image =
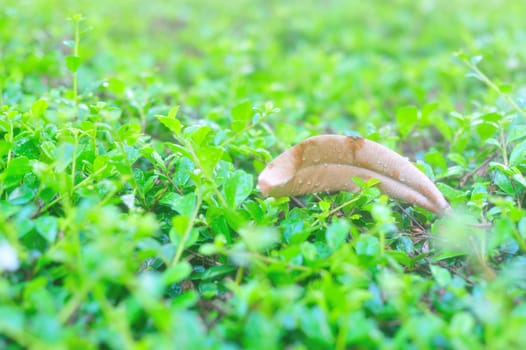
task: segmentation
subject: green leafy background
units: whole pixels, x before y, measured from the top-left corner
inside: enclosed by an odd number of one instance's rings
[[[3,0],[0,10],[0,348],[13,349],[380,349],[518,349],[526,347],[526,223],[525,214],[526,97],[525,2],[516,0],[490,1],[283,1],[45,0]],[[306,137],[324,133],[360,135],[381,143],[409,158],[440,187],[456,213],[443,218],[381,195],[372,182],[360,182],[360,193],[317,194],[288,199],[263,198],[256,187],[257,175],[273,157]]]

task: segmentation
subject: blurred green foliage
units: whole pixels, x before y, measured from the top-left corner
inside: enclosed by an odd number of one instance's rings
[[[117,0],[111,1],[3,0],[0,10],[0,348],[13,349],[260,349],[347,349],[506,349],[526,347],[526,237],[525,198],[526,112],[524,2],[513,0],[447,2],[430,0],[408,1],[211,1]],[[362,183],[360,193],[318,194],[292,199],[263,199],[256,187],[256,176],[273,156],[306,137],[323,133],[364,135],[406,155],[434,180],[455,209],[455,215],[438,218],[429,212],[387,199],[370,183]]]

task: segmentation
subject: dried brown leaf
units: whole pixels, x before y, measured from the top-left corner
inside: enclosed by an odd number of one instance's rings
[[[358,177],[364,180],[375,179],[379,180],[378,188],[384,193],[393,198],[399,199],[422,207],[438,214],[443,214],[450,208],[449,204],[430,179],[405,158],[384,146],[364,138],[333,135],[322,135],[309,138],[286,151],[269,163],[259,176],[258,185],[264,195],[276,197],[299,195],[320,192],[334,192],[342,190],[355,192],[360,189],[352,179]]]

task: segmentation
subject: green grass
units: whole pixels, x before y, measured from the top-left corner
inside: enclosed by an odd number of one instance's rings
[[[208,1],[116,0],[112,1],[4,0],[0,10],[0,348],[5,349],[421,349],[520,349],[526,347],[526,198],[526,60],[523,1],[304,1]],[[407,156],[434,181],[454,207],[455,215],[440,218],[427,211],[389,199],[367,182],[359,193],[318,194],[289,199],[263,198],[255,186],[258,174],[273,157],[306,137],[324,133],[362,135]]]

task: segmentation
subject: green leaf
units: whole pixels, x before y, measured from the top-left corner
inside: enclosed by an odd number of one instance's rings
[[[311,230],[309,227],[309,222],[312,220],[306,212],[298,210],[297,208],[294,208],[285,219],[281,220],[280,225],[282,229],[283,235],[286,241],[291,244],[295,244],[300,243],[304,241],[309,237]]]
[[[238,104],[232,108],[232,116],[234,120],[238,120],[247,121],[251,118],[252,114],[252,109],[251,104],[248,100]]]
[[[24,156],[22,156],[11,160],[8,166],[4,171],[7,178],[12,178],[19,179],[32,170],[32,167],[28,158]]]
[[[253,188],[253,179],[252,175],[245,172],[241,170],[236,170],[231,174],[225,182],[223,190],[225,195],[225,199],[231,208],[235,208],[239,206],[252,192]]]
[[[239,234],[249,249],[253,251],[263,251],[270,248],[279,241],[279,235],[277,231],[273,228],[269,227],[258,227],[248,226],[239,230]]]
[[[0,157],[2,157],[6,155],[12,149],[13,145],[12,143],[2,140],[0,140]]]
[[[126,90],[126,84],[120,79],[116,77],[111,77],[113,78],[108,79],[106,86],[108,90],[114,94],[118,95],[123,94]]]
[[[180,245],[183,239],[185,234],[189,228],[189,226],[191,223],[190,217],[184,215],[180,215],[172,218],[172,228],[169,234],[172,243],[176,246]],[[183,243],[186,248],[194,243],[198,236],[198,231],[194,229],[191,229],[189,237],[187,237],[185,242]]]
[[[413,265],[413,260],[408,256],[409,255],[405,252],[393,250],[391,251],[386,251],[386,253],[396,261],[401,264],[409,267]]]
[[[336,250],[342,246],[345,242],[349,234],[350,229],[350,225],[348,221],[344,219],[335,218],[331,223],[328,228],[325,235],[326,240],[328,245],[331,250]]]
[[[509,165],[510,167],[517,166],[526,161],[526,140],[524,140],[514,147],[510,155],[509,160]]]
[[[442,170],[448,169],[447,168],[447,163],[443,153],[440,152],[435,150],[434,150],[427,152],[424,157],[425,161],[429,164],[433,166]]]
[[[458,190],[450,186],[443,183],[437,183],[436,185],[437,187],[440,191],[448,200],[453,201],[461,200],[466,198],[469,193],[469,191],[464,191]]]
[[[177,264],[169,267],[163,272],[162,277],[164,284],[167,285],[180,282],[188,277],[192,271],[192,267],[187,261],[182,261]]]
[[[232,114],[233,122],[231,127],[233,131],[240,131],[249,123],[252,116],[252,109],[251,105],[249,101],[245,101],[233,107],[231,112]]]
[[[436,265],[430,265],[430,269],[432,273],[433,276],[437,282],[438,286],[445,287],[450,284],[451,280],[451,276],[450,272],[446,269]]]
[[[199,291],[204,298],[210,299],[218,295],[218,287],[215,283],[211,283],[203,282],[199,284]]]
[[[217,147],[201,147],[197,152],[197,156],[200,162],[201,168],[204,174],[208,177],[213,177],[213,171],[219,161],[223,155],[224,149]]]
[[[507,137],[506,142],[509,143],[516,141],[522,138],[526,137],[526,125],[513,125],[509,130],[508,136]]]
[[[74,154],[74,145],[68,142],[66,142],[58,145],[55,151],[55,171],[59,173],[63,173],[72,161]]]
[[[181,132],[182,126],[181,122],[176,118],[176,115],[179,109],[179,106],[175,106],[177,107],[174,107],[169,111],[168,116],[157,115],[156,118],[166,127],[173,133],[178,136],[179,136]]]
[[[190,137],[194,142],[196,146],[201,146],[206,139],[207,142],[210,138],[209,135],[212,131],[211,127],[207,125],[198,125],[190,127],[189,127],[185,129],[185,134],[188,134]]]
[[[327,313],[319,307],[315,306],[315,307],[305,311],[302,316],[300,321],[301,327],[307,336],[316,340],[322,344],[324,344],[317,348],[330,348],[329,344],[333,342],[334,337],[331,330],[329,326],[329,322]]]
[[[476,130],[480,138],[484,140],[491,138],[495,134],[499,127],[496,123],[492,122],[484,121],[476,125]]]
[[[31,112],[34,117],[39,118],[41,117],[48,107],[48,102],[45,100],[42,99],[38,100],[34,103],[33,104],[31,108]]]
[[[500,171],[496,171],[494,177],[494,183],[503,191],[508,194],[513,195],[515,194],[515,187],[511,181],[510,178],[505,175]]]
[[[8,198],[8,199],[11,204],[18,205],[26,204],[33,200],[35,196],[35,190],[26,185],[22,185],[14,189],[10,194]]]
[[[71,55],[72,56],[66,56],[66,65],[69,71],[74,73],[77,72],[78,69],[81,63],[81,60],[79,56],[75,56]]]
[[[0,333],[5,334],[23,334],[25,331],[25,319],[24,314],[21,309],[14,306],[10,306],[3,304],[5,305],[0,305],[0,315],[3,315],[0,318]]]
[[[177,114],[179,110],[179,106],[174,106],[176,107],[172,107],[169,111],[167,116],[169,117],[167,118],[175,119]]]
[[[218,279],[233,272],[237,270],[237,267],[232,265],[222,265],[220,266],[213,266],[209,268],[202,273],[198,275],[195,275],[195,277],[199,277],[203,280],[213,280]]]
[[[457,335],[469,336],[473,330],[475,326],[476,322],[473,316],[469,312],[460,311],[453,316],[450,323],[449,327],[452,334],[454,335],[459,334]]]
[[[377,256],[380,250],[380,245],[379,241],[377,237],[366,234],[363,234],[359,236],[355,245],[355,248],[358,255],[371,256]]]
[[[196,205],[197,197],[195,193],[191,193],[184,196],[178,194],[173,192],[168,192],[163,196],[159,202],[162,205],[168,206],[175,211],[182,215],[191,216],[194,210]]]
[[[56,242],[55,241],[58,233],[59,227],[58,219],[53,216],[41,216],[35,220],[35,226],[38,233],[50,243]]]
[[[122,125],[118,130],[117,134],[120,141],[123,142],[125,141],[128,145],[134,145],[137,141],[137,139],[141,136],[142,132],[142,128],[140,124],[136,123],[130,123]]]
[[[508,83],[501,83],[497,85],[501,93],[506,94],[511,94],[513,91],[513,85],[512,85]]]
[[[316,260],[318,255],[318,252],[315,245],[307,241],[306,241],[300,244],[300,250],[305,260],[312,262]]]
[[[409,106],[407,107],[399,108],[396,112],[396,119],[399,130],[402,137],[406,137],[413,129],[415,127],[418,120],[419,114],[418,108],[414,106]]]
[[[483,58],[483,56],[479,55],[475,56],[472,56],[470,60],[473,65],[478,65],[478,64]]]
[[[488,249],[494,249],[513,237],[513,233],[518,230],[515,225],[510,218],[501,218],[496,220],[492,228],[491,233],[489,236],[488,245]]]
[[[64,39],[63,44],[66,46],[70,48],[74,48],[75,44],[75,41],[73,40],[65,40]]]

